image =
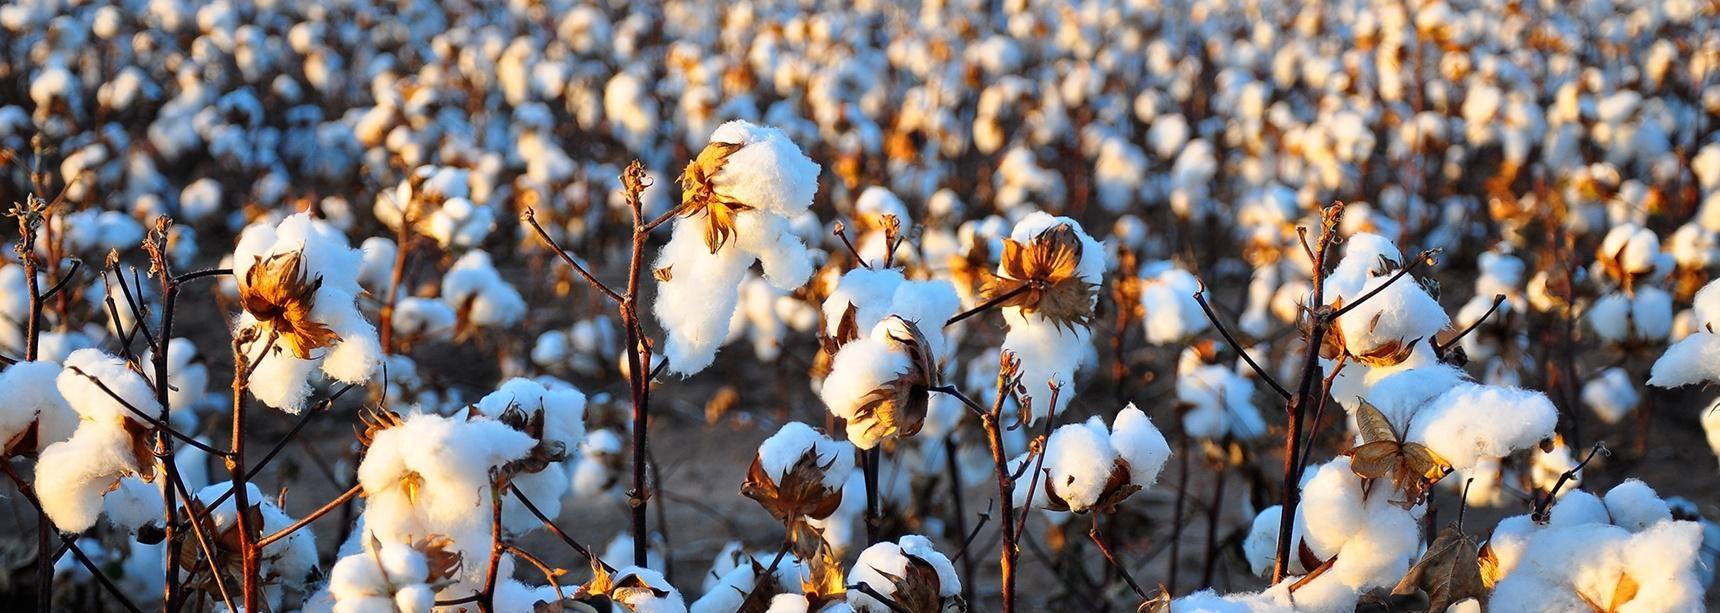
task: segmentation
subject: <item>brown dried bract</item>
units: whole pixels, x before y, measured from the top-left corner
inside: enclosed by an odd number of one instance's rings
[[[823,484],[824,476],[835,459],[821,463],[815,449],[808,449],[782,477],[780,484],[765,471],[759,458],[755,457],[741,491],[743,495],[756,501],[779,521],[788,522],[804,517],[823,519],[829,517],[842,502],[842,487],[828,488]]]
[[[1422,501],[1431,487],[1453,470],[1451,464],[1423,444],[1403,441],[1403,436],[1395,431],[1385,416],[1374,405],[1362,400],[1356,414],[1358,427],[1365,443],[1346,452],[1351,459],[1352,472],[1365,479],[1374,480],[1390,476],[1394,489],[1403,493],[1406,499],[1392,502],[1407,509]]]
[[[721,171],[730,155],[744,147],[741,143],[712,142],[701,151],[697,158],[688,164],[681,178],[683,215],[689,218],[702,212],[706,215],[704,239],[712,254],[716,253],[734,234],[735,215],[742,211],[751,210],[750,206],[727,197],[717,192],[713,183],[714,176]]]
[[[988,281],[985,293],[991,299],[1009,295],[998,305],[1018,307],[1028,313],[1039,313],[1057,325],[1071,328],[1088,326],[1093,318],[1098,285],[1081,278],[1076,272],[1084,250],[1081,236],[1069,225],[1060,225],[1041,233],[1025,244],[1011,239],[1004,240],[1004,252],[1000,262],[1001,274]]]
[[[852,422],[870,422],[869,433],[881,439],[915,435],[920,429],[926,416],[930,388],[938,386],[939,369],[927,341],[915,323],[893,315],[886,322],[894,321],[898,326],[889,335],[890,341],[909,356],[910,368],[868,394],[856,412]]]
[[[1429,611],[1444,611],[1453,603],[1472,598],[1484,602],[1491,586],[1486,580],[1476,542],[1455,525],[1443,529],[1420,559],[1393,589],[1395,595],[1408,594],[1418,590],[1426,593],[1430,601]]]
[[[316,294],[322,283],[321,276],[309,281],[303,266],[303,250],[272,255],[266,260],[259,256],[239,283],[240,302],[243,309],[276,334],[281,342],[299,359],[311,359],[310,350],[329,346],[341,338],[323,323],[311,319]]]

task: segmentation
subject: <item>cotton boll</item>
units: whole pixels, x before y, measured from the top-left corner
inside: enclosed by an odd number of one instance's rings
[[[457,260],[442,281],[442,300],[457,313],[463,314],[471,324],[480,327],[498,329],[513,325],[524,315],[526,307],[524,300],[513,286],[503,279],[494,267],[487,252],[472,250]]]
[[[819,391],[819,395],[833,415],[848,420],[848,437],[859,449],[870,449],[881,442],[873,432],[871,420],[855,421],[859,410],[867,401],[869,395],[911,368],[910,356],[892,347],[889,342],[868,337],[853,341],[843,346],[832,359],[831,370]]]
[[[169,342],[167,356],[168,402],[175,412],[195,405],[208,393],[208,372],[193,342],[186,338],[174,338]],[[146,350],[141,359],[146,377],[154,382],[153,353]]]
[[[392,279],[392,272],[398,252],[398,248],[392,239],[381,236],[374,236],[365,239],[361,244],[362,261],[358,274],[359,283],[374,294],[386,294]]]
[[[947,557],[936,551],[925,537],[909,534],[896,543],[884,542],[876,543],[862,552],[849,572],[846,581],[849,585],[862,584],[869,586],[873,591],[888,598],[897,592],[896,583],[889,577],[910,577],[908,570],[910,565],[927,565],[937,578],[937,586],[917,586],[913,589],[930,591],[946,599],[960,594],[960,584],[953,566]],[[881,602],[858,590],[849,590],[847,594],[848,603],[856,612],[883,613],[889,609]]]
[[[1431,338],[1451,322],[1440,305],[1417,284],[1401,279],[1393,283],[1390,276],[1371,278],[1362,284],[1357,295],[1349,297],[1349,304],[1377,289],[1381,290],[1338,319],[1337,325],[1349,353],[1356,356],[1367,356],[1383,350]]]
[[[1170,344],[1184,340],[1205,330],[1210,325],[1194,296],[1199,289],[1199,283],[1192,274],[1179,268],[1167,268],[1154,276],[1143,280],[1141,303],[1145,310],[1143,328],[1148,342],[1152,344]]]
[[[845,442],[835,441],[802,422],[789,422],[759,445],[757,457],[767,476],[780,485],[787,474],[804,455],[810,452],[816,457],[816,465],[821,469],[823,486],[830,490],[837,490],[845,484],[854,466],[853,446]]]
[[[1672,520],[1672,515],[1669,507],[1651,487],[1637,479],[1628,479],[1607,492],[1604,498],[1606,509],[1613,523],[1634,533],[1640,532],[1657,523]]]
[[[1657,387],[1670,388],[1712,381],[1720,381],[1720,334],[1699,330],[1670,345],[1652,366],[1648,383]]]
[[[21,452],[39,451],[53,443],[64,440],[70,436],[78,423],[78,416],[61,395],[55,384],[62,369],[56,363],[38,362],[18,362],[0,371],[0,388],[7,391],[0,395],[0,446],[8,445],[27,431],[31,424],[36,424],[36,445],[34,449],[20,449]]]
[[[317,362],[312,360],[302,360],[282,352],[271,352],[255,364],[248,388],[253,397],[269,406],[295,414],[303,410],[305,401],[309,397],[311,390],[310,378],[317,368]]]
[[[163,521],[165,507],[161,493],[155,486],[135,477],[128,476],[119,479],[116,489],[106,494],[102,501],[102,513],[112,525],[119,527],[134,535],[145,525],[160,525]]]
[[[561,448],[564,453],[573,453],[585,436],[585,416],[587,397],[580,391],[571,387],[551,389],[539,382],[521,378],[515,378],[507,381],[473,405],[482,414],[498,420],[510,409],[522,410],[531,422],[541,413],[543,426],[543,442]]]
[[[1582,401],[1606,423],[1615,424],[1627,414],[1634,410],[1639,400],[1639,396],[1630,379],[1629,373],[1622,368],[1614,367],[1604,371],[1597,377],[1586,382],[1582,389]]]
[[[1146,488],[1152,487],[1171,453],[1170,447],[1162,434],[1145,414],[1131,403],[1118,413],[1112,426],[1111,445],[1115,448],[1118,458],[1129,463],[1131,483]]]
[[[1610,524],[1610,516],[1602,499],[1589,492],[1581,490],[1574,490],[1568,495],[1561,498],[1549,512],[1548,525],[1554,527],[1567,527],[1588,524]]]
[[[860,267],[844,273],[822,305],[825,335],[836,336],[845,312],[852,306],[855,310],[855,321],[859,330],[868,330],[890,314],[898,288],[905,282],[902,271],[891,268],[874,268]]]
[[[1304,526],[1306,542],[1316,555],[1327,558],[1339,551],[1358,527],[1367,520],[1367,514],[1363,507],[1361,479],[1352,473],[1349,458],[1339,457],[1313,470],[1312,476],[1303,487],[1302,503],[1296,508],[1298,524]]]
[[[1282,505],[1274,505],[1261,511],[1253,520],[1248,534],[1242,544],[1244,555],[1252,573],[1257,576],[1269,576],[1276,562],[1276,547],[1282,515]],[[1291,566],[1297,566],[1296,562],[1292,561]],[[1296,569],[1303,573],[1307,569]]]
[[[781,216],[792,216],[808,209],[816,192],[820,167],[810,159],[780,130],[737,120],[723,124],[712,133],[711,142],[743,144],[741,148],[730,155],[727,162],[712,180],[718,191],[751,207],[766,210]]]
[[[660,252],[654,267],[668,275],[668,280],[660,282],[653,312],[668,332],[663,349],[672,371],[685,375],[697,373],[714,361],[716,351],[726,336],[729,321],[738,303],[738,294],[732,290],[712,290],[712,288],[738,288],[751,259],[738,248],[725,248],[711,254],[704,241],[702,225],[677,220],[669,243]]]
[[[131,408],[153,417],[161,412],[153,390],[142,375],[130,369],[123,360],[96,349],[78,349],[66,358],[56,380],[56,386],[61,396],[87,423],[91,421],[118,426],[128,420],[143,422],[143,418],[132,413]]]
[[[1102,423],[1079,423],[1064,425],[1053,432],[1046,445],[1045,486],[1068,505],[1069,509],[1078,512],[1084,511],[1100,500],[1118,458]]]
[[[1455,469],[1471,468],[1480,456],[1505,456],[1515,450],[1527,448],[1552,435],[1557,419],[1556,410],[1544,394],[1527,390],[1471,384],[1460,385],[1441,395],[1411,419],[1407,439],[1421,442],[1450,462]]]
[[[102,496],[122,475],[136,473],[139,468],[132,452],[130,435],[115,422],[85,421],[67,440],[50,445],[41,452],[36,469],[36,490],[45,512],[56,527],[65,532],[81,532],[93,526],[102,509]]]

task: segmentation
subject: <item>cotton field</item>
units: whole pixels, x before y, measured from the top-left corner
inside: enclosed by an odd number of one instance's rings
[[[0,610],[15,611],[938,613],[962,611],[1317,612],[1696,612],[1720,607],[1720,246],[1720,8],[1704,0],[1020,0],[464,1],[8,0],[0,15],[0,359]]]

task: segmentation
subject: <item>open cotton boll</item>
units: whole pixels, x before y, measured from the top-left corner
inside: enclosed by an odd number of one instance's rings
[[[48,446],[41,451],[36,468],[35,481],[37,494],[48,517],[63,532],[81,532],[93,526],[102,510],[102,496],[121,476],[138,472],[137,458],[132,452],[132,439],[119,423],[111,421],[85,421],[65,440]]]
[[[1114,469],[1118,456],[1110,441],[1110,436],[1102,422],[1095,418],[1089,422],[1063,425],[1053,432],[1046,445],[1045,485],[1066,503],[1071,511],[1084,512],[1100,500]]]
[[[1691,311],[1695,330],[1688,335],[1670,345],[1652,367],[1648,384],[1668,388],[1711,381],[1720,381],[1720,281],[1711,281],[1695,294]]]
[[[781,484],[785,476],[809,451],[815,455],[818,468],[822,469],[822,484],[826,489],[835,490],[844,486],[854,466],[854,446],[844,441],[836,441],[802,422],[789,422],[760,444],[757,457],[766,474],[777,484]]]
[[[729,156],[727,162],[711,180],[720,192],[751,207],[766,210],[781,216],[792,216],[808,209],[817,190],[820,167],[809,158],[780,130],[739,120],[723,123],[712,133],[710,141],[714,143],[730,143],[744,145]]]
[[[1130,482],[1143,488],[1151,488],[1172,452],[1164,436],[1152,423],[1147,415],[1130,403],[1118,413],[1113,422],[1110,442],[1119,459],[1129,463]]]
[[[526,304],[516,289],[502,278],[494,266],[488,253],[483,251],[471,251],[460,257],[442,279],[441,298],[456,313],[464,315],[465,320],[478,327],[498,329],[513,325],[525,314]]]
[[[859,330],[868,330],[890,314],[898,288],[906,281],[900,269],[859,267],[844,273],[837,282],[835,287],[821,305],[824,323],[823,333],[828,336],[835,336],[847,310],[852,306],[855,310],[855,321]]]
[[[1147,340],[1150,344],[1167,344],[1179,342],[1203,331],[1210,325],[1197,301],[1192,297],[1199,289],[1199,282],[1193,275],[1182,269],[1168,267],[1153,276],[1143,279],[1141,299],[1141,304],[1145,311],[1143,327]]]
[[[1372,278],[1381,274],[1383,270],[1380,266],[1382,259],[1396,264],[1405,261],[1398,248],[1389,240],[1376,234],[1358,233],[1346,238],[1344,242],[1344,256],[1330,274],[1325,277],[1324,295],[1329,302],[1342,296],[1348,303],[1366,293],[1363,288]]]
[[[55,384],[62,368],[57,363],[39,362],[18,362],[0,371],[0,390],[6,390],[0,397],[0,447],[8,446],[36,423],[36,446],[32,449],[19,449],[18,452],[34,452],[70,437],[78,422],[78,416],[61,395]]]
[[[284,590],[289,587],[296,589],[302,586],[307,576],[314,570],[317,563],[317,553],[314,532],[309,530],[296,530],[290,534],[260,549],[260,575],[266,579],[263,589],[263,599],[272,611],[279,609]],[[195,499],[209,509],[208,517],[216,535],[236,528],[237,496],[228,496],[218,505],[212,504],[232,489],[231,482],[221,482],[205,487],[194,494]],[[247,502],[256,508],[262,520],[260,530],[262,534],[273,534],[286,528],[295,522],[254,484],[246,483]]]
[[[695,374],[711,364],[718,348],[725,339],[729,323],[738,304],[738,287],[752,261],[750,255],[733,246],[711,253],[704,241],[704,229],[701,224],[690,223],[682,219],[675,222],[669,243],[664,246],[653,266],[667,275],[667,280],[660,280],[653,312],[668,333],[664,347],[670,370],[683,375]]]
[[[527,435],[496,421],[485,419],[469,421],[431,414],[410,414],[399,425],[376,432],[357,472],[367,500],[364,516],[367,529],[387,542],[408,542],[434,532],[453,536],[463,551],[476,544],[463,541],[462,537],[475,528],[487,531],[487,514],[480,512],[488,500],[489,470],[524,457],[536,443]]]
[[[819,390],[819,395],[833,415],[848,420],[847,429],[849,440],[859,449],[871,449],[881,442],[872,420],[857,420],[860,409],[868,403],[873,392],[885,387],[899,376],[913,368],[910,355],[897,349],[888,341],[869,336],[852,341],[843,346],[832,359],[830,373]]]
[[[1337,325],[1349,353],[1356,356],[1366,356],[1381,350],[1430,338],[1450,324],[1449,317],[1436,301],[1418,285],[1405,278],[1392,283],[1391,276],[1372,277],[1362,284],[1356,295],[1346,296],[1345,304],[1351,304],[1378,288],[1379,292],[1338,318]]]
[[[892,578],[920,578],[909,572],[910,565],[923,565],[932,571],[936,585],[911,585],[915,593],[934,593],[944,600],[959,595],[961,587],[955,568],[948,558],[934,548],[931,541],[922,536],[910,534],[902,537],[897,543],[883,542],[874,544],[862,552],[849,572],[846,581],[849,585],[864,584],[880,595],[890,599],[897,591],[897,583]],[[890,610],[885,604],[858,590],[848,590],[847,602],[856,612],[871,613],[886,613]]]
[[[1363,503],[1362,481],[1352,471],[1349,458],[1339,457],[1314,469],[1311,476],[1303,486],[1302,501],[1296,508],[1297,524],[1303,527],[1305,541],[1316,555],[1325,559],[1338,552],[1352,535],[1355,529],[1366,521],[1367,513]]]
[[[1525,449],[1552,435],[1557,421],[1556,410],[1544,394],[1531,390],[1463,383],[1441,395],[1411,418],[1406,439],[1420,442],[1447,460],[1457,469],[1470,469],[1481,456],[1503,457],[1518,449]]]
[[[1635,389],[1628,372],[1619,366],[1604,370],[1599,376],[1589,380],[1583,386],[1581,396],[1584,403],[1606,423],[1615,424],[1635,408],[1639,400],[1639,395]]]
[[[494,391],[482,398],[474,405],[480,413],[493,419],[500,419],[508,410],[516,408],[528,417],[528,422],[536,415],[541,413],[543,417],[543,442],[562,448],[563,453],[573,454],[585,436],[585,412],[588,398],[580,391],[570,386],[552,389],[537,381],[521,378],[514,378],[505,382]]]
[[[380,549],[360,551],[340,558],[330,570],[327,590],[335,602],[332,610],[341,613],[377,610],[428,613],[431,603],[421,602],[423,596],[429,596],[432,601],[435,594],[425,585],[429,572],[428,561],[422,553],[406,544],[383,543]]]
[[[1091,333],[1087,328],[1079,327],[1069,330],[1033,316],[1022,316],[1011,307],[1004,310],[1006,319],[1011,323],[1001,349],[1020,359],[1019,374],[1023,388],[1016,395],[1031,399],[1035,421],[1066,407],[1075,394],[1075,377],[1088,356],[1087,346],[1091,344]],[[1049,383],[1054,381],[1062,387],[1055,406],[1049,406],[1052,396]]]
[[[382,236],[373,236],[365,239],[360,246],[362,257],[358,277],[360,284],[374,294],[386,294],[391,281],[394,262],[398,253],[398,248],[392,239]]]
[[[1626,480],[1608,491],[1603,500],[1612,523],[1635,533],[1639,533],[1655,524],[1672,519],[1672,514],[1669,506],[1654,490],[1641,480],[1632,478]]]

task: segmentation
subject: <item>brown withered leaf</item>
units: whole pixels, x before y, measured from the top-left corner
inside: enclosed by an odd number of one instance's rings
[[[1390,476],[1394,490],[1404,493],[1405,499],[1393,503],[1408,508],[1419,503],[1433,485],[1454,470],[1448,462],[1423,444],[1403,441],[1403,437],[1395,431],[1385,416],[1369,402],[1362,400],[1356,414],[1357,421],[1364,443],[1344,453],[1352,459],[1351,468],[1355,474],[1369,480],[1377,480]]]
[[[132,456],[138,471],[138,477],[146,481],[153,482],[156,466],[153,444],[149,441],[153,438],[151,428],[134,419],[126,419],[123,423],[123,428],[129,439]]]
[[[1405,595],[1420,591],[1425,593],[1430,601],[1429,611],[1443,611],[1453,603],[1472,598],[1484,602],[1490,590],[1482,572],[1477,543],[1454,524],[1443,529],[1419,560],[1392,590],[1393,595]]]
[[[701,151],[697,158],[688,164],[680,180],[682,191],[683,216],[690,217],[703,213],[705,225],[704,239],[711,253],[715,253],[734,235],[735,215],[742,211],[751,210],[750,206],[727,197],[717,192],[713,180],[726,164],[728,157],[743,148],[744,144],[734,143],[712,142]]]
[[[374,408],[366,407],[358,410],[358,417],[363,427],[354,426],[356,437],[361,444],[368,448],[374,440],[377,433],[387,429],[399,426],[404,422],[401,415],[393,411],[379,407]]]
[[[322,278],[307,280],[302,251],[274,254],[266,260],[259,256],[238,284],[242,308],[278,336],[278,341],[300,359],[311,359],[311,350],[328,346],[341,339],[326,324],[310,319]]]
[[[1171,609],[1172,596],[1170,591],[1165,585],[1161,583],[1157,594],[1151,598],[1147,599],[1140,603],[1137,607],[1136,613],[1169,613]]]
[[[822,481],[826,472],[835,459],[820,464],[816,449],[808,449],[783,476],[779,484],[763,468],[761,458],[755,457],[741,491],[743,495],[756,501],[779,521],[788,522],[803,516],[818,519],[829,517],[842,502],[842,488],[826,488]]]
[[[1640,587],[1637,581],[1627,573],[1621,573],[1612,591],[1612,595],[1605,607],[1601,606],[1598,595],[1594,596],[1578,591],[1577,596],[1596,613],[1615,613],[1635,598],[1639,591]]]
[[[1080,237],[1070,225],[1059,225],[1036,236],[1025,244],[1011,239],[1004,239],[1004,252],[1000,261],[1001,274],[988,280],[984,292],[988,300],[1010,295],[997,305],[1018,307],[1028,313],[1039,313],[1059,326],[1071,328],[1088,326],[1092,321],[1098,286],[1081,278],[1076,272],[1084,248]]]
[[[411,546],[425,556],[428,568],[427,583],[434,587],[444,587],[453,582],[463,566],[463,556],[451,538],[440,535],[433,535],[415,541]]]

